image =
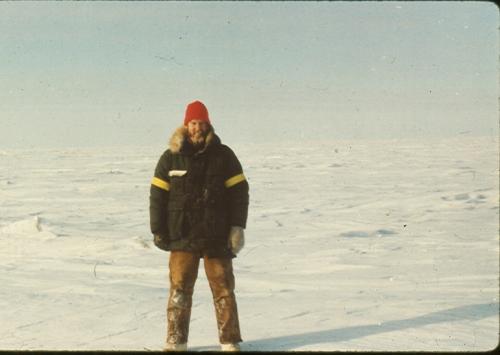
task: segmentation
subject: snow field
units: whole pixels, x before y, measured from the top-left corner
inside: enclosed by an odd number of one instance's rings
[[[300,145],[282,144],[232,146],[241,161],[250,184],[250,205],[246,245],[234,263],[238,302],[244,350],[403,350],[464,351],[493,349],[498,342],[498,272],[499,268],[498,221],[498,140],[487,137],[462,137],[438,140],[340,141]],[[168,254],[154,248],[149,230],[148,202],[150,178],[163,148],[143,147],[51,150],[3,150],[0,155],[0,276],[3,286],[0,290],[0,349],[95,350],[126,350],[161,349],[165,336],[165,310],[168,293]],[[208,283],[201,265],[193,301],[190,344],[192,350],[217,350],[217,329]]]

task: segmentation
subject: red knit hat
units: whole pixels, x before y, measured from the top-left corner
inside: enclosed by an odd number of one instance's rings
[[[210,124],[211,123],[209,117],[208,111],[206,107],[202,102],[198,101],[195,101],[189,104],[188,104],[186,109],[184,121],[184,125],[188,126],[188,123],[192,120],[199,120],[204,121]]]

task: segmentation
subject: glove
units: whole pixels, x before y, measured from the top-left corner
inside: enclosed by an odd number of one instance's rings
[[[154,234],[154,240],[153,240],[156,247],[163,250],[168,251],[168,244],[166,240],[161,236],[157,234]]]
[[[242,227],[238,226],[231,226],[229,234],[228,243],[228,245],[231,251],[234,255],[237,255],[244,245],[244,230]]]

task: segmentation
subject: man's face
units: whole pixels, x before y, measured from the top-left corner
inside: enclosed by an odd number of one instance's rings
[[[209,131],[209,125],[206,121],[196,120],[193,120],[189,121],[187,126],[189,139],[193,145],[200,145],[204,143],[207,135]]]

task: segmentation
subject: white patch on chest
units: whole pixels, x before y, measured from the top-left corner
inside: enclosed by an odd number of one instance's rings
[[[172,177],[173,176],[182,176],[186,174],[187,172],[187,170],[170,170],[168,175]]]

